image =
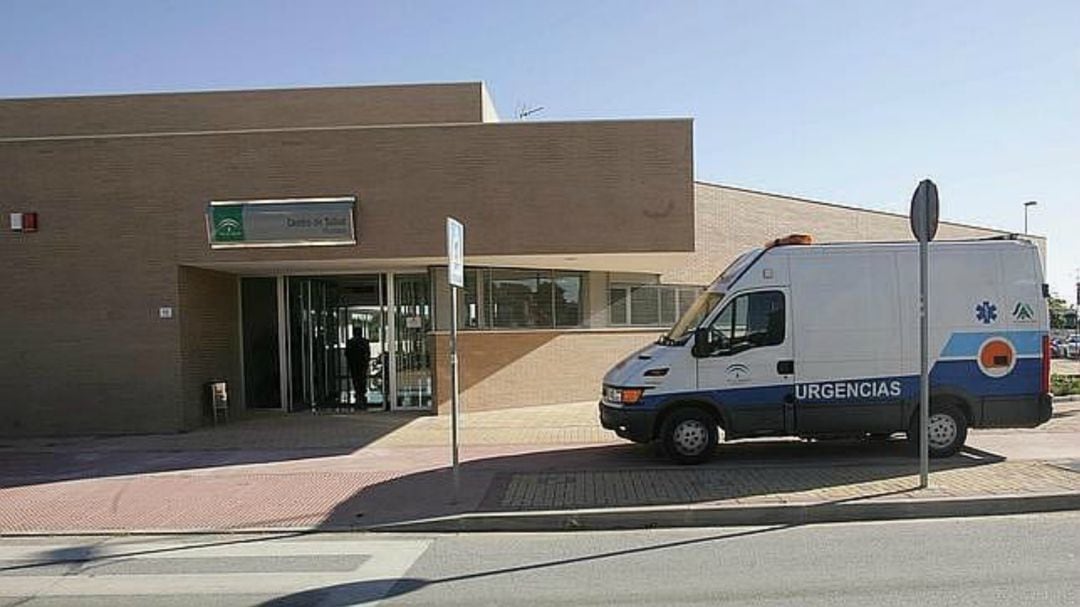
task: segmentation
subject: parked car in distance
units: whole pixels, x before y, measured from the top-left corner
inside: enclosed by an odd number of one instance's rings
[[[1074,359],[1080,358],[1080,335],[1072,335],[1065,343],[1065,353],[1066,357]]]
[[[1050,345],[1052,358],[1064,358],[1066,355],[1066,345],[1063,339],[1056,338],[1052,340]]]

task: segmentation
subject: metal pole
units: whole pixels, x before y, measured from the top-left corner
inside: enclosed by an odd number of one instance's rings
[[[451,419],[452,453],[453,497],[453,502],[457,503],[460,498],[459,432],[459,386],[457,328],[458,320],[458,286],[451,286],[451,309],[450,348],[451,386]]]
[[[929,454],[928,436],[929,406],[928,340],[928,242],[924,239],[920,239],[919,249],[920,261],[920,483],[919,488],[928,488]]]
[[[1028,211],[1029,205],[1025,204],[1024,207],[1024,235],[1028,235],[1029,231],[1028,230]]]

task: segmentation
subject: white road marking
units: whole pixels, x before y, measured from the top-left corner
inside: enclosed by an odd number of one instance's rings
[[[123,541],[63,541],[13,543],[9,540],[0,544],[0,570],[0,597],[71,597],[93,595],[287,595],[324,589],[349,597],[356,604],[371,605],[380,600],[423,554],[434,540],[368,540],[342,537],[310,536],[243,543],[227,543],[228,539],[216,539],[198,543],[181,540],[128,543]],[[175,559],[237,559],[335,555],[368,557],[360,566],[350,571],[198,574],[182,573],[141,574],[95,573],[95,566],[142,560]],[[19,569],[12,568],[34,564],[75,559],[83,555],[94,560],[84,564],[86,571],[46,576],[33,568]]]
[[[306,538],[288,538],[238,543],[228,539],[209,540],[205,542],[177,543],[153,542],[137,543],[17,545],[0,543],[0,560],[21,560],[46,561],[64,557],[75,558],[82,552],[95,559],[144,558],[165,559],[291,556],[350,555],[367,555],[394,550],[412,540],[340,540],[314,539],[310,536]]]

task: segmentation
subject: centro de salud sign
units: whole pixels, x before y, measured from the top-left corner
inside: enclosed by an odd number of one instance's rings
[[[210,248],[276,247],[352,245],[356,242],[354,218],[356,197],[333,198],[319,198],[213,201],[208,205],[206,219]]]

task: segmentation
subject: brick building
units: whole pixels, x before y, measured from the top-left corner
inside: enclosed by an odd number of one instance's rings
[[[352,332],[370,340],[373,360],[365,396],[377,408],[443,411],[449,396],[446,360],[449,296],[444,267],[446,216],[466,223],[466,284],[460,309],[463,402],[466,410],[595,399],[603,371],[631,350],[655,338],[736,253],[783,234],[808,231],[819,241],[909,239],[906,217],[693,181],[691,120],[499,122],[482,83],[1,100],[0,105],[0,210],[13,221],[0,235],[0,282],[6,286],[0,318],[0,436],[175,431],[206,423],[205,382],[226,379],[233,410],[270,409],[297,411],[356,403],[342,348]],[[996,235],[994,230],[943,223],[938,238]],[[36,216],[36,231],[16,230],[16,217]]]

